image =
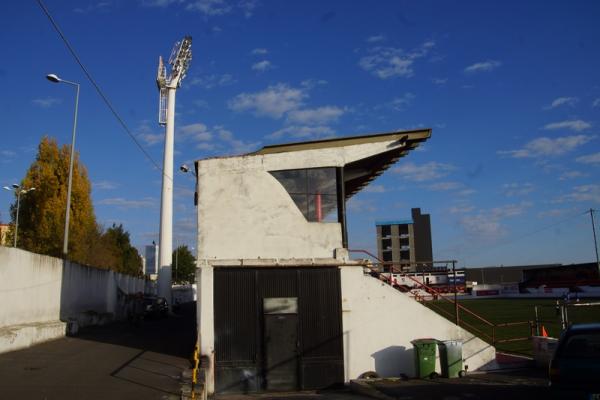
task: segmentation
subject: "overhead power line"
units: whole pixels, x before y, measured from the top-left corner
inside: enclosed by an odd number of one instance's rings
[[[173,180],[172,176],[167,176],[159,165],[144,148],[126,124],[108,98],[87,69],[74,49],[52,16],[47,8],[41,0],[37,0],[37,2],[62,40],[77,63],[83,71],[85,75],[102,99],[113,115],[117,120],[127,134],[148,160],[166,177],[171,180]]]

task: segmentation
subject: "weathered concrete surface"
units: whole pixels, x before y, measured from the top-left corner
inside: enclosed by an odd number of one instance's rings
[[[13,325],[6,327],[0,328],[0,354],[17,349],[26,348],[35,344],[59,338],[64,336],[67,328],[67,323],[60,321],[51,321],[49,322],[33,323],[29,324]]]
[[[13,399],[178,399],[180,391],[180,378],[182,371],[190,367],[189,359],[195,342],[195,322],[193,305],[183,307],[183,316],[142,322],[139,328],[124,322],[101,327],[84,328],[76,338],[64,338],[25,349],[0,355],[0,398]]]
[[[342,320],[344,336],[344,356],[346,381],[357,378],[361,374],[368,371],[376,371],[381,377],[397,377],[403,374],[414,377],[414,357],[412,340],[432,337],[439,340],[463,340],[463,362],[472,371],[482,368],[496,368],[494,347],[452,323],[443,317],[390,286],[364,273],[362,267],[342,267],[341,272],[342,306]]]
[[[64,336],[66,331],[64,322],[81,327],[89,325],[100,324],[126,317],[127,305],[123,293],[133,293],[144,290],[145,283],[143,279],[96,268],[84,266],[52,257],[41,255],[18,249],[0,246],[0,303],[2,307],[0,314],[0,353],[26,347],[32,344]]]

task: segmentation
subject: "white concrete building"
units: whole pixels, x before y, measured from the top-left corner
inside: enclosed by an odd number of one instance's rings
[[[202,355],[209,359],[206,371],[206,392],[267,391],[321,388],[353,379],[365,371],[375,371],[384,376],[413,375],[412,339],[423,337],[464,340],[465,363],[472,370],[494,363],[494,348],[436,314],[412,299],[364,272],[365,262],[348,259],[345,202],[395,162],[431,136],[431,130],[418,130],[269,146],[254,153],[238,156],[207,159],[196,161],[198,221],[198,312],[199,342]]]

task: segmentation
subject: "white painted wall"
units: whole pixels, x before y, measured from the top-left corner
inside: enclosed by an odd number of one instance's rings
[[[2,306],[0,314],[0,341],[5,341],[5,345],[0,345],[0,351],[15,350],[11,346],[21,343],[35,343],[35,336],[47,341],[47,334],[37,330],[36,326],[52,327],[52,332],[58,332],[59,321],[75,321],[80,326],[126,317],[127,305],[122,293],[144,292],[144,280],[106,270],[83,266],[56,258],[41,255],[10,247],[0,246],[0,302]],[[29,335],[28,338],[20,338],[19,335]]]
[[[304,217],[282,185],[268,171],[304,168],[336,167],[383,152],[405,146],[392,140],[384,140],[379,142],[325,149],[316,149],[273,154],[215,158],[198,161],[198,259],[316,258],[333,258],[334,249],[342,247],[341,224],[308,222]]]
[[[362,372],[375,371],[383,377],[398,376],[402,373],[414,377],[414,356],[411,341],[418,338],[433,338],[441,340],[462,340],[464,364],[468,365],[470,371],[482,368],[490,368],[495,366],[495,348],[402,293],[388,285],[364,273],[362,267],[341,267],[342,314],[344,343],[345,380],[356,379]]]

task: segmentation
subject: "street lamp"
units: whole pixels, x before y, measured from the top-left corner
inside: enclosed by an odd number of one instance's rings
[[[48,74],[45,78],[54,83],[65,83],[76,87],[76,95],[73,127],[72,136],[72,140],[70,152],[70,158],[68,182],[67,201],[66,208],[65,225],[63,247],[63,255],[66,257],[68,253],[68,239],[69,231],[70,209],[71,194],[74,157],[75,144],[77,120],[78,105],[80,85],[77,83],[65,80],[60,78],[55,74]]]
[[[20,199],[21,195],[35,190],[35,187],[33,187],[26,189],[21,188],[20,185],[12,184],[12,188],[7,186],[2,187],[6,190],[13,191],[17,194],[17,207],[15,224],[15,228],[14,243],[13,247],[17,248],[18,227],[19,221]]]

